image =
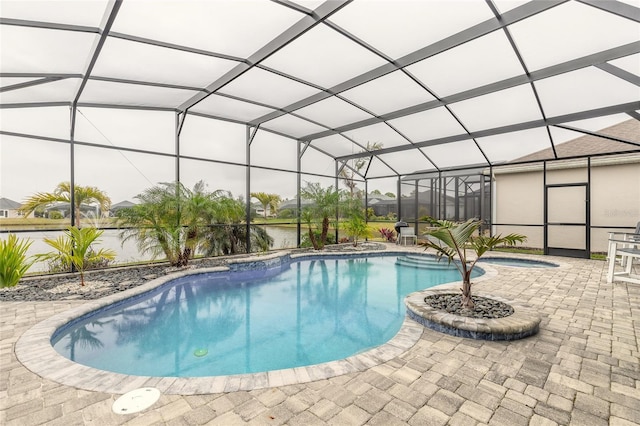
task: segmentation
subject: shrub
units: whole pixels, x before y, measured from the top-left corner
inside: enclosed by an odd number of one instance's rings
[[[358,244],[359,238],[366,238],[370,236],[370,231],[366,222],[360,215],[354,214],[345,222],[342,225],[347,234],[353,241],[354,248]]]
[[[96,256],[96,252],[92,249],[90,249],[85,256],[85,270],[102,269],[109,267],[112,262],[112,260],[108,258],[101,258]],[[71,271],[72,263],[66,258],[61,257],[59,258],[47,260],[47,271],[51,273],[63,273]]]
[[[389,228],[380,228],[379,231],[382,237],[386,239],[387,242],[392,242],[393,244],[396,240],[395,235],[393,230]]]
[[[0,240],[0,287],[8,287],[15,286],[35,261],[31,257],[27,258],[26,253],[32,242],[27,240],[18,239],[14,234],[9,234],[7,240]]]
[[[54,210],[48,213],[48,218],[51,219],[63,219],[64,217],[62,213],[58,211]]]
[[[301,242],[300,247],[306,248],[313,247],[313,245],[309,238],[308,232],[301,232]],[[336,241],[334,233],[327,233],[326,238],[326,244],[336,244]],[[316,239],[319,240],[321,237],[322,231],[318,229],[313,231]]]
[[[293,218],[295,215],[294,216],[294,211],[291,209],[283,209],[279,211],[278,210],[277,216],[278,218],[287,219]]]

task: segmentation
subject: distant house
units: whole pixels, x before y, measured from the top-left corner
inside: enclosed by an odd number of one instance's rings
[[[130,208],[136,205],[136,204],[127,200],[125,200],[118,203],[111,205],[111,207],[109,211],[109,215],[112,216],[116,216],[116,215],[118,211],[126,208]]]
[[[18,210],[21,206],[21,204],[17,202],[7,198],[2,197],[0,200],[0,219],[9,218],[13,218],[24,217]]]
[[[389,215],[390,213],[397,214],[397,199],[383,194],[378,194],[370,193],[367,197],[368,208],[373,209],[375,215],[380,217]]]
[[[287,199],[280,203],[279,207],[279,211],[281,211],[287,209],[291,210],[295,212],[297,209],[297,199],[298,198],[294,197],[291,199]],[[301,207],[304,208],[305,206],[309,206],[313,204],[311,200],[308,200],[303,198],[302,200],[301,198]]]
[[[251,205],[251,209],[255,212],[256,216],[263,217],[265,216],[265,210],[262,204],[260,203],[252,203]],[[266,212],[266,216],[269,217],[275,217],[277,213],[276,211],[272,212],[271,210],[271,206],[267,205]]]
[[[517,159],[503,166],[494,168],[495,192],[493,216],[494,232],[503,234],[515,232],[527,235],[527,246],[544,248],[545,217],[547,219],[547,246],[551,255],[556,247],[566,252],[585,253],[588,244],[591,252],[607,252],[608,232],[631,232],[640,220],[640,152],[632,152],[615,155],[602,155],[637,150],[638,146],[596,136],[586,135],[555,146],[555,153],[559,159],[542,164],[542,160],[554,160],[554,151],[550,148]],[[640,121],[632,119],[596,132],[608,136],[640,144]],[[588,160],[578,156],[593,156],[588,167]],[[534,163],[518,164],[526,161],[540,161]]]
[[[58,202],[50,204],[43,209],[45,217],[50,217],[52,212],[58,212],[65,218],[70,217],[71,210],[70,203],[66,202]],[[82,216],[87,217],[92,217],[94,218],[101,217],[100,206],[95,205],[80,204],[80,212]]]

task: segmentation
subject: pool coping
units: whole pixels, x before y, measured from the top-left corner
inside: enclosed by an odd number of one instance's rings
[[[423,325],[406,316],[397,334],[384,344],[343,359],[314,365],[256,373],[221,376],[195,377],[158,377],[129,375],[101,370],[76,363],[57,353],[51,344],[51,338],[57,330],[81,316],[101,309],[123,300],[152,291],[168,282],[188,275],[235,270],[261,269],[266,265],[273,265],[287,261],[308,258],[377,256],[412,253],[418,255],[426,255],[422,252],[398,249],[388,249],[380,251],[363,251],[343,253],[329,252],[292,254],[288,252],[281,252],[230,261],[230,266],[186,270],[175,272],[128,290],[77,306],[38,323],[25,332],[16,343],[15,352],[18,359],[25,367],[41,377],[66,385],[86,390],[122,394],[141,387],[155,387],[165,394],[190,395],[251,390],[311,382],[350,373],[363,371],[402,355],[417,343],[425,329]],[[495,277],[499,273],[489,265],[481,265],[486,274],[473,280],[479,282]],[[460,281],[435,286],[439,288],[459,288]]]

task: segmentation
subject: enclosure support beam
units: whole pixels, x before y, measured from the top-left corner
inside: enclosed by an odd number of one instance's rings
[[[482,224],[481,226],[481,235],[483,230],[482,227],[485,223],[485,216],[486,218],[485,211],[486,211],[485,200],[486,193],[485,186],[485,175],[481,173],[480,178],[480,192],[479,209],[480,219]]]
[[[297,236],[296,243],[296,247],[300,248],[301,242],[301,180],[301,168],[302,156],[306,150],[309,145],[310,141],[306,142],[298,141],[297,146],[297,187],[296,192],[297,196],[296,207]],[[303,149],[302,144],[306,144]]]
[[[336,220],[335,235],[335,242],[338,243],[339,241],[339,208],[340,207],[336,206],[335,216]],[[335,190],[338,191],[339,185],[339,165],[338,161],[335,161]]]
[[[185,111],[191,108],[195,105],[231,82],[258,64],[314,27],[319,25],[337,11],[346,6],[350,2],[341,2],[325,1],[315,9],[313,15],[305,15],[301,19],[250,56],[249,56],[245,62],[240,63],[215,81],[207,86],[204,91],[198,93],[180,105],[179,110]]]
[[[436,187],[434,178],[430,178],[430,216],[433,218],[437,217],[436,216],[436,209],[435,211],[436,204],[435,193]]]
[[[418,213],[419,205],[419,189],[418,180],[416,180],[414,184],[414,194],[415,192],[414,201],[414,232],[417,236],[418,232],[418,227],[419,217]]]
[[[288,112],[294,111],[350,89],[408,66],[488,34],[498,29],[515,23],[564,3],[569,0],[550,0],[543,2],[530,2],[504,13],[501,22],[494,18],[488,19],[471,27],[430,45],[417,50],[350,79],[337,85],[328,88],[307,98],[279,109],[256,119],[254,123],[263,123],[274,119]],[[349,130],[341,128],[337,129],[327,130],[315,135],[306,135],[305,138],[316,139]],[[333,27],[331,23],[326,23],[330,27],[364,47],[362,41],[346,32]],[[365,125],[375,124],[381,121],[377,116]],[[402,117],[411,113],[401,113]]]
[[[548,126],[559,125],[568,122],[583,120],[609,115],[625,113],[631,113],[636,110],[640,109],[640,102],[635,101],[626,103],[561,115],[553,117],[514,124],[468,133],[464,133],[430,140],[415,142],[411,145],[401,145],[380,149],[375,151],[355,153],[337,157],[336,158],[340,160],[347,160],[359,158],[373,154],[378,155],[386,154],[410,150],[412,149],[433,146],[476,138],[480,138]],[[326,135],[313,135],[313,137],[323,137]]]
[[[175,115],[175,181],[179,183],[181,179],[180,172],[180,138],[181,122],[180,117],[177,112]]]
[[[543,205],[543,237],[544,255],[549,255],[548,242],[548,194],[546,189],[547,185],[547,163],[546,159],[543,163],[543,186],[544,190]]]
[[[586,199],[586,216],[585,220],[586,224],[586,248],[585,246],[586,253],[586,257],[589,258],[591,257],[591,205],[590,201],[591,199],[591,157],[587,157],[587,176]]]
[[[489,213],[488,213],[490,228],[490,236],[493,236],[493,218],[494,210],[493,206],[494,200],[494,171],[493,166],[490,166],[489,171]]]
[[[446,177],[442,177],[442,173],[439,171],[438,185],[439,189],[438,194],[438,201],[439,199],[438,206],[439,206],[438,213],[438,219],[441,220],[446,217]],[[444,181],[444,186],[443,184]]]
[[[245,205],[245,222],[246,234],[245,238],[246,242],[246,252],[251,253],[250,236],[251,208],[251,147],[251,143],[257,131],[257,126],[252,135],[251,126],[246,126],[246,171],[245,180],[246,178],[245,187],[246,198]]]
[[[75,143],[74,145],[75,137],[75,131],[77,108],[75,102],[70,109],[70,205],[71,225],[76,227],[78,218],[76,218],[75,205]]]
[[[396,206],[397,211],[397,217],[398,221],[402,219],[401,192],[401,180],[400,176],[398,176],[397,185],[397,203],[396,201],[397,207]]]
[[[455,222],[460,220],[459,213],[459,186],[460,182],[459,181],[459,177],[455,177],[454,180],[454,209],[455,207],[454,214],[454,218]]]
[[[364,207],[365,211],[365,223],[368,223],[369,219],[368,210],[368,181],[365,179],[364,183],[365,187]],[[368,241],[368,239],[366,236],[365,241]]]

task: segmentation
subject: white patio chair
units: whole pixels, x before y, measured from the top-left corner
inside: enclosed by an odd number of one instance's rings
[[[615,280],[623,281],[640,284],[640,275],[634,269],[634,261],[640,261],[640,221],[637,226],[635,234],[623,233],[610,233],[609,241],[608,260],[607,282],[611,283]],[[615,272],[616,263],[620,263],[623,270],[622,272]]]
[[[617,245],[618,243],[618,248],[624,248],[624,241],[636,242],[640,242],[640,222],[638,222],[634,233],[623,233],[609,232],[609,244],[607,256],[607,260],[611,258],[612,254],[613,245],[614,241]],[[618,254],[613,256],[617,262],[621,264],[624,268],[627,258],[625,256],[621,256]]]
[[[400,230],[399,240],[401,244],[406,245],[408,240],[412,241],[413,244],[417,244],[417,237],[414,231],[414,227],[401,227]]]

